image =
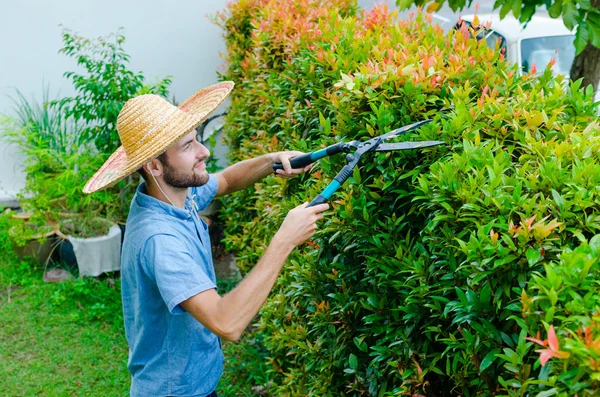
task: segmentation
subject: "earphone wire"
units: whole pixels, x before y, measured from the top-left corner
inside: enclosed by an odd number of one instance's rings
[[[163,190],[160,185],[157,181],[153,174],[150,171],[150,174],[152,177],[155,183],[158,187],[161,192],[167,199],[171,205],[175,207],[174,203],[172,202],[168,196]]]

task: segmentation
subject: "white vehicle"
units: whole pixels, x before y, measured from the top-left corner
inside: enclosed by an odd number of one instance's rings
[[[496,48],[496,44],[500,40],[500,47],[509,62],[518,64],[522,73],[529,73],[535,67],[539,72],[543,71],[552,59],[557,60],[552,69],[554,73],[569,76],[571,66],[575,56],[575,49],[574,44],[575,34],[564,26],[562,19],[554,19],[546,15],[535,15],[525,28],[522,23],[512,16],[507,16],[501,20],[498,14],[489,14],[477,15],[480,27],[486,26],[486,23],[491,22],[490,29],[483,31],[480,35],[491,48]],[[474,14],[461,17],[466,23],[472,26],[475,16]]]
[[[575,48],[574,43],[575,33],[566,28],[561,18],[555,19],[543,14],[533,16],[532,20],[524,27],[522,23],[512,16],[507,16],[501,20],[498,13],[477,15],[480,27],[485,27],[489,21],[490,27],[480,32],[479,37],[485,39],[488,46],[495,49],[500,40],[500,51],[504,52],[508,62],[518,64],[520,73],[529,73],[535,68],[539,74],[544,71],[552,59],[556,60],[551,69],[555,75],[561,74],[569,78],[571,66],[575,57]],[[462,16],[463,21],[472,26],[475,14]],[[598,90],[594,97],[595,102],[600,102],[600,90]],[[596,113],[600,114],[600,105]],[[459,27],[458,23],[455,28]]]

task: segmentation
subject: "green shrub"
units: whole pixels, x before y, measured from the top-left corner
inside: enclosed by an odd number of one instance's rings
[[[600,388],[600,301],[598,295],[598,285],[600,277],[600,236],[596,235],[588,242],[584,241],[574,250],[564,248],[559,262],[551,262],[544,265],[543,272],[535,273],[528,284],[528,290],[522,292],[521,302],[525,324],[518,320],[522,327],[530,330],[530,335],[536,334],[536,338],[530,338],[540,355],[540,362],[545,365],[540,372],[540,383],[546,385],[549,390],[555,390],[556,394],[571,395],[578,393],[583,396],[594,395]],[[546,340],[541,340],[540,334],[547,335]],[[536,362],[535,367],[540,364]]]
[[[552,76],[549,69],[538,78],[519,75],[503,61],[503,56],[473,39],[464,30],[445,33],[421,13],[404,22],[382,5],[367,13],[357,13],[355,2],[303,0],[272,1],[246,0],[231,4],[219,20],[227,38],[229,69],[223,77],[236,81],[225,129],[234,161],[282,148],[312,151],[340,140],[364,139],[428,117],[435,121],[405,138],[412,140],[444,139],[448,147],[401,153],[371,154],[333,199],[333,210],[323,223],[317,238],[292,255],[262,312],[259,323],[275,374],[275,395],[499,395],[526,395],[537,392],[573,393],[572,382],[556,381],[549,386],[544,379],[561,376],[561,365],[539,366],[532,341],[541,324],[537,315],[522,319],[521,297],[538,291],[546,266],[563,266],[562,253],[574,249],[600,232],[598,187],[598,141],[600,135],[591,92]],[[344,164],[343,155],[321,161],[312,175],[288,181],[271,178],[228,199],[225,209],[228,248],[236,250],[239,266],[246,272],[256,263],[288,210],[318,194]],[[577,366],[582,355],[571,355],[574,378],[592,388],[593,373]],[[560,328],[571,321],[557,316],[543,320]],[[565,287],[565,296],[576,290]]]
[[[89,216],[102,216],[114,221],[125,222],[131,199],[139,182],[137,175],[130,176],[112,187],[91,195],[82,193],[83,186],[102,165],[120,144],[116,126],[117,115],[126,101],[139,94],[152,93],[166,97],[171,80],[167,77],[154,84],[147,84],[142,73],[135,73],[128,68],[129,58],[123,47],[125,39],[121,30],[114,34],[94,39],[87,39],[65,29],[63,33],[64,47],[59,51],[75,59],[84,72],[66,72],[65,77],[72,79],[77,96],[51,100],[48,88],[44,92],[41,104],[34,99],[28,100],[18,92],[14,101],[16,116],[12,123],[5,120],[1,126],[4,137],[19,147],[25,156],[26,185],[19,198],[23,208],[34,213],[40,224],[48,219],[59,220],[65,217],[74,217],[77,222],[85,222]]]

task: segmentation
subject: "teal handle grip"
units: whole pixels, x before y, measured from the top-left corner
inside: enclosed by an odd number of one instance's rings
[[[331,197],[342,185],[352,174],[352,171],[354,167],[350,165],[343,166],[343,168],[329,184],[325,189],[325,190],[309,203],[308,207],[324,203],[331,198]]]

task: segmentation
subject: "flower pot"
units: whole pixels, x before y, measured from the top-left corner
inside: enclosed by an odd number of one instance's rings
[[[38,226],[27,223],[23,225],[14,225],[8,230],[9,235],[13,241],[13,245],[15,252],[19,258],[23,259],[27,257],[31,257],[44,266],[49,260],[53,252],[53,248],[57,241],[56,230],[52,225]],[[23,228],[29,229],[25,234]],[[23,237],[26,233],[27,237]]]
[[[91,217],[93,218],[82,218],[63,221],[60,224],[60,228],[57,232],[58,236],[63,239],[59,251],[61,256],[61,260],[68,264],[76,263],[80,277],[87,276],[98,276],[102,273],[116,271],[120,270],[121,230],[119,226],[101,218]],[[83,232],[92,223],[99,225],[104,224],[102,232],[92,236],[89,230]],[[98,231],[96,226],[90,229]]]

